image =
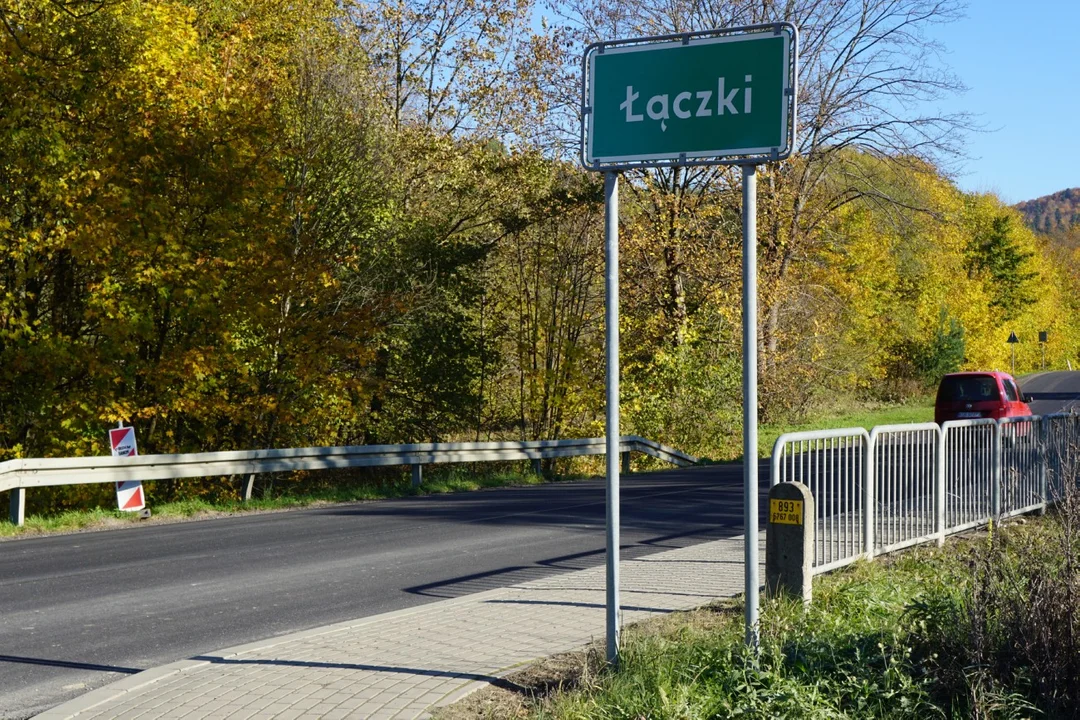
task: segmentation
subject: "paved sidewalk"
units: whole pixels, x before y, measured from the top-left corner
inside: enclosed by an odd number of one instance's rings
[[[531,660],[578,648],[604,635],[604,566],[507,587],[245,645],[148,670],[94,691],[37,716],[41,718],[177,719],[308,718],[409,719],[427,717],[431,709],[453,702]],[[743,590],[743,540],[740,536],[622,561],[623,623],[631,623],[663,613],[700,606],[716,598],[733,596]]]

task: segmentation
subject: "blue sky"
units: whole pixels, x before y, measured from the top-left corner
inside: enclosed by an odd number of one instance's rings
[[[965,19],[933,30],[933,35],[948,47],[946,61],[969,89],[964,95],[944,105],[946,109],[971,111],[990,132],[972,134],[966,152],[972,157],[959,167],[958,183],[964,190],[995,193],[1010,204],[1080,185],[1080,6],[1080,0],[970,0]]]

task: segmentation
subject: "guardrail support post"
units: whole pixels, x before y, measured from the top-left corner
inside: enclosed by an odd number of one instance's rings
[[[243,493],[242,497],[244,502],[248,502],[252,499],[253,493],[253,489],[256,473],[250,473],[244,483]]]
[[[419,464],[412,464],[411,468],[412,488],[420,488],[422,484],[423,466]]]
[[[9,515],[11,523],[17,526],[23,526],[25,519],[25,488],[15,488],[10,491],[9,500]]]
[[[773,596],[785,593],[802,599],[806,605],[811,602],[814,547],[814,499],[808,487],[799,482],[785,482],[773,486],[769,493],[769,516],[766,539],[766,592]]]
[[[621,474],[628,475],[631,473],[631,451],[623,451],[621,454]]]
[[[542,465],[542,460],[539,458],[535,458],[531,460],[531,466],[533,474],[540,476],[543,474]]]
[[[935,435],[937,444],[935,455],[936,460],[934,494],[935,503],[934,528],[937,539],[937,543],[939,547],[944,545],[946,534],[946,453],[947,431],[943,429]]]

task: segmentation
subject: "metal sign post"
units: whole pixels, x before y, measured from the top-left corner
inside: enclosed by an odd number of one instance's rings
[[[743,412],[744,510],[745,642],[756,650],[759,644],[758,621],[759,598],[758,535],[758,508],[757,347],[757,290],[756,165],[743,165]]]
[[[618,173],[608,171],[605,175],[605,296],[606,308],[605,321],[606,343],[606,479],[606,656],[609,663],[616,663],[621,633],[619,588],[620,512],[619,444],[620,436],[619,346],[619,310]]]
[[[608,662],[617,662],[619,647],[619,418],[618,171],[693,165],[740,165],[743,169],[743,200],[744,488],[746,642],[754,647],[758,641],[758,557],[756,165],[787,159],[794,147],[797,103],[797,28],[788,22],[595,43],[587,48],[583,59],[581,161],[584,168],[605,172],[605,271],[607,363],[606,461],[607,479],[607,564],[606,621]]]

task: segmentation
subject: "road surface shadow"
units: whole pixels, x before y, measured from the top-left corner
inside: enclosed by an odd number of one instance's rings
[[[37,658],[6,655],[0,655],[0,662],[37,665],[62,668],[131,674],[143,672],[144,668],[131,668],[99,664]]]
[[[604,563],[607,550],[601,548],[538,561],[531,565],[519,565],[454,577],[431,583],[402,588],[404,592],[429,597],[452,598],[523,583],[565,573],[596,567]],[[620,556],[623,561],[643,558],[663,550],[680,548],[734,536],[741,533],[741,527],[700,528],[680,533],[673,533],[620,545]],[[680,539],[682,543],[672,543]]]

